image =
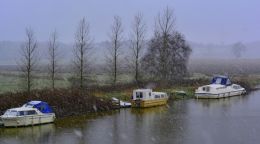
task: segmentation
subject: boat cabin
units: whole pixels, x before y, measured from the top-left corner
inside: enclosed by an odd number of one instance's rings
[[[218,84],[227,86],[231,85],[231,83],[230,79],[226,76],[217,76],[213,77],[213,78],[211,82],[211,84]]]
[[[32,108],[13,108],[15,109],[10,109],[5,112],[4,115],[4,116],[11,117],[22,116],[31,115],[35,115],[39,113],[34,109]]]
[[[154,92],[150,89],[138,89],[133,91],[132,99],[135,100],[141,100],[156,99],[163,98],[167,98],[167,94],[163,92]]]

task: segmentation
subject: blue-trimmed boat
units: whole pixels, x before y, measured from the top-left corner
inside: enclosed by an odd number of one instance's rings
[[[2,122],[5,127],[14,127],[23,126],[36,125],[41,124],[50,123],[54,122],[55,118],[55,114],[52,110],[52,109],[46,102],[40,101],[31,101],[25,104],[21,107],[9,109],[4,113],[1,117]]]
[[[221,98],[235,96],[242,95],[246,93],[246,89],[237,84],[232,84],[230,78],[226,76],[214,76],[212,80],[210,85],[205,85],[198,88],[195,92],[195,97],[198,98]]]

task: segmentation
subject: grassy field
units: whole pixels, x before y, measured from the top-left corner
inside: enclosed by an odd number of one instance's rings
[[[20,91],[24,89],[24,83],[22,78],[17,75],[6,75],[0,74],[0,93],[11,92],[15,92]],[[33,89],[38,89],[49,88],[51,83],[47,78],[42,77],[38,77],[33,80]],[[69,81],[65,78],[64,79],[60,79],[56,80],[57,89],[58,88],[64,88],[69,86],[70,85]]]
[[[12,71],[14,72],[0,72],[0,95],[1,93],[10,92],[15,92],[23,90],[25,87],[24,83],[22,78],[20,77],[18,72]],[[42,73],[35,75],[33,82],[33,89],[37,89],[50,88],[51,84],[51,82],[49,79],[47,74],[46,73]],[[95,74],[97,75],[93,75],[89,76],[89,81],[90,85],[106,85],[110,84],[110,78],[108,75],[102,74]],[[71,86],[70,80],[69,80],[72,75],[68,73],[62,73],[64,74],[60,74],[56,81],[56,84],[55,84],[57,88],[65,88]],[[127,74],[123,74],[119,76],[119,78],[118,82],[121,83],[127,83],[132,81],[133,80],[131,76]]]

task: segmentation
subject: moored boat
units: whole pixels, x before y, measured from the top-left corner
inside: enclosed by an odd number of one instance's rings
[[[115,105],[119,108],[130,108],[131,107],[131,103],[120,100],[114,97],[112,97],[112,101],[113,105]]]
[[[150,89],[137,89],[133,91],[132,100],[132,107],[141,107],[139,108],[151,107],[163,105],[166,105],[168,98],[167,94],[163,92],[154,92]]]
[[[9,109],[1,116],[2,121],[4,126],[7,127],[14,127],[23,126],[36,125],[41,124],[50,123],[54,122],[55,118],[55,114],[53,112],[51,108],[46,102],[38,101],[31,101],[25,104],[21,107]]]
[[[230,79],[226,76],[214,76],[212,80],[210,85],[205,85],[198,88],[195,92],[195,97],[198,98],[221,98],[235,96],[242,95],[246,93],[246,89],[237,84],[232,84]]]

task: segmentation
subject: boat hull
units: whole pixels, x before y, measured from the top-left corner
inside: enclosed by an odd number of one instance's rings
[[[168,98],[162,98],[164,99],[160,99],[146,100],[132,100],[132,107],[140,108],[153,107],[157,106],[166,105],[167,103]]]
[[[247,92],[244,90],[241,90],[237,91],[228,92],[220,93],[195,93],[195,97],[197,98],[206,99],[215,99],[229,97],[235,96],[239,96],[244,94]]]
[[[48,114],[44,115],[37,115],[27,116],[11,117],[2,117],[2,121],[4,126],[7,127],[12,127],[27,126],[43,124],[50,123],[54,122],[55,118],[55,115],[53,114]]]

